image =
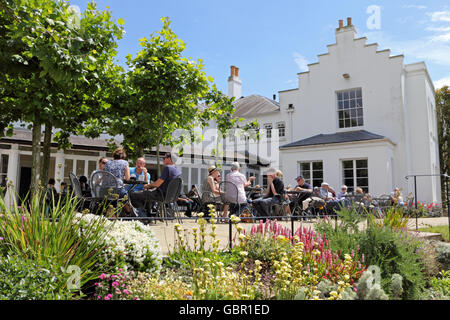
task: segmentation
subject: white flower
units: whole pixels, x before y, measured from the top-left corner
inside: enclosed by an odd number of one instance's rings
[[[161,265],[162,257],[159,242],[155,237],[153,232],[150,227],[137,221],[123,221],[117,220],[112,222],[103,217],[90,214],[81,215],[77,214],[76,218],[77,222],[82,221],[86,225],[93,223],[99,219],[105,219],[105,227],[111,228],[104,239],[106,246],[102,255],[106,263],[111,264],[116,263],[117,259],[123,261],[128,265],[150,264],[146,271],[150,272],[159,270]]]

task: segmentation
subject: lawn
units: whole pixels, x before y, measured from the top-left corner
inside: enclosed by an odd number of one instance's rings
[[[435,226],[433,227],[421,228],[418,230],[425,232],[435,233],[439,233],[442,234],[443,240],[447,242],[450,242],[449,229],[449,227],[447,226]]]

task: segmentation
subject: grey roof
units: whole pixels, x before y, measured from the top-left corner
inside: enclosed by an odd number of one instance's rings
[[[289,148],[307,146],[326,144],[342,143],[371,140],[385,139],[385,137],[380,135],[369,132],[365,130],[361,130],[357,131],[342,132],[330,134],[321,134],[317,135],[304,139],[282,146],[279,148]]]
[[[250,95],[252,96],[242,97],[235,102],[235,106],[236,110],[234,116],[237,117],[246,117],[268,113],[278,111],[280,110],[280,106],[278,102],[274,100],[258,95]]]

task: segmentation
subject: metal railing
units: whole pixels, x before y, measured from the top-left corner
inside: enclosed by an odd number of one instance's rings
[[[418,208],[417,191],[417,177],[430,177],[435,176],[444,177],[446,182],[446,187],[447,209],[447,214],[449,222],[448,221],[449,235],[450,233],[450,212],[449,185],[449,180],[450,176],[447,174],[418,174],[414,175],[408,175],[404,178],[407,180],[411,177],[415,178],[414,179],[414,200],[416,212]],[[416,231],[418,231],[418,214],[416,213]]]
[[[335,221],[335,225],[337,225],[338,214],[322,214],[320,215],[313,215],[277,216],[260,216],[246,217],[243,219],[253,220],[253,224],[261,220],[265,221],[267,220],[271,221],[280,220],[289,221],[291,226],[291,236],[294,236],[295,225],[295,221],[304,221],[314,219],[333,218]],[[164,217],[157,216],[153,217],[117,217],[107,218],[110,220],[126,220],[140,221],[144,222],[159,221],[192,220],[197,220],[201,218],[197,216],[193,217]],[[213,219],[223,221],[227,221],[228,229],[228,240],[230,251],[233,247],[233,223],[231,217],[202,217],[206,220]]]

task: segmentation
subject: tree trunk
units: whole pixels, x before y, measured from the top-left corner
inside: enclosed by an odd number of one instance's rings
[[[44,139],[43,149],[42,168],[41,179],[44,184],[48,181],[49,177],[50,158],[51,152],[51,142],[52,130],[52,126],[49,122],[45,124]]]
[[[162,113],[160,110],[160,129],[157,142],[156,148],[157,166],[158,177],[161,177],[160,158],[160,146],[162,137],[163,129],[163,124],[161,112]]]
[[[144,149],[143,147],[139,145],[137,148],[137,155],[136,159],[140,157],[145,157],[144,153]]]
[[[40,156],[41,150],[41,124],[34,123],[32,131],[32,161],[31,184],[30,186],[31,196],[35,193],[41,181],[41,154]]]

